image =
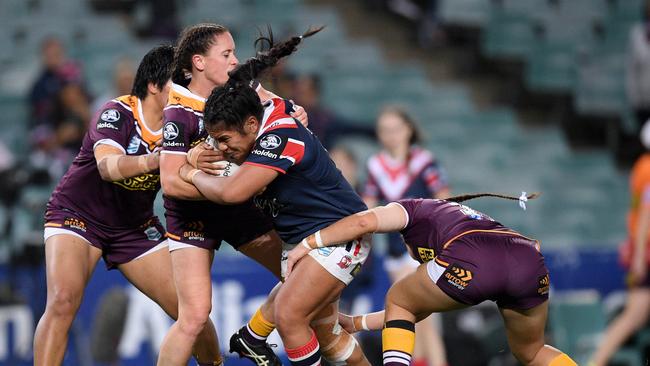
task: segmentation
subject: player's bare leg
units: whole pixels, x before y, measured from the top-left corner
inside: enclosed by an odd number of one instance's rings
[[[447,365],[446,353],[443,340],[436,328],[433,319],[434,314],[416,323],[415,327],[417,336],[415,340],[415,346],[413,356],[414,360],[425,360],[429,366],[442,366]],[[418,268],[408,264],[404,264],[397,269],[388,273],[392,284],[412,273]]]
[[[157,366],[185,366],[190,358],[193,345],[209,320],[209,315],[211,308],[212,287],[210,273],[212,258],[212,252],[202,248],[192,247],[175,250],[171,252],[174,281],[178,293],[179,309],[178,319],[170,329],[161,346]]]
[[[47,238],[45,246],[47,286],[47,303],[45,311],[37,326],[34,338],[34,366],[49,366],[61,364],[67,347],[69,329],[80,306],[84,290],[101,255],[101,250],[92,246],[88,242],[74,235],[61,234]]]
[[[311,322],[320,311],[339,298],[341,291],[345,288],[345,284],[332,275],[313,258],[306,255],[296,266],[292,274],[281,287],[276,298],[274,311],[277,328],[281,336],[290,359],[292,353],[297,355],[307,352],[314,357],[314,363],[320,354],[318,342],[313,331],[310,326]]]
[[[548,301],[547,301],[531,309],[526,310],[500,309],[506,328],[506,333],[511,350],[514,355],[522,364],[530,366],[578,366],[569,357],[553,347],[544,344],[544,330],[546,322],[548,310]]]
[[[143,293],[160,305],[163,310],[171,317],[176,320],[178,316],[178,298],[173,279],[171,260],[169,249],[165,247],[143,257],[119,266],[120,270],[131,283]],[[216,332],[212,321],[208,319],[204,328],[197,337],[192,353],[201,364],[217,364],[222,361]]]
[[[411,360],[415,345],[415,323],[427,317],[434,312],[440,312],[459,309],[467,306],[456,301],[443,292],[436,284],[432,282],[427,272],[426,265],[420,265],[414,273],[409,274],[394,284],[387,293],[385,311],[385,327],[382,331],[382,342],[384,365],[399,365]]]
[[[627,301],[624,309],[622,313],[618,315],[607,329],[598,348],[595,353],[591,362],[589,365],[600,366],[604,366],[611,357],[630,336],[641,328],[647,321],[650,316],[650,288],[636,287],[629,290]]]

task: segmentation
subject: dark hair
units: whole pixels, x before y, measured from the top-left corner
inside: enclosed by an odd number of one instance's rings
[[[409,145],[418,144],[422,142],[422,136],[419,127],[417,123],[407,111],[404,107],[397,105],[386,105],[382,110],[379,115],[380,116],[387,114],[392,114],[397,116],[404,121],[405,124],[410,128],[412,132],[411,136],[409,140]]]
[[[251,87],[251,82],[257,78],[264,71],[271,67],[275,66],[280,59],[289,55],[297,50],[297,46],[304,39],[320,31],[324,27],[310,29],[301,36],[296,36],[275,46],[270,28],[268,37],[262,36],[256,40],[255,45],[267,42],[270,47],[267,51],[258,51],[256,56],[239,65],[229,73],[229,80],[225,85],[215,88],[207,100],[204,109],[204,121],[207,129],[214,129],[217,125],[224,123],[226,128],[243,132],[243,125],[247,116],[254,116],[261,122],[263,115],[263,108],[257,94]]]
[[[191,79],[186,75],[192,73],[192,56],[198,54],[204,55],[215,42],[214,37],[221,34],[229,32],[229,30],[224,26],[212,23],[202,23],[187,27],[181,32],[176,48],[176,53],[174,58],[172,79],[174,83],[187,87]]]
[[[481,197],[493,197],[506,199],[511,200],[520,200],[520,197],[518,197],[493,193],[478,193],[474,194],[468,194],[450,197],[445,199],[446,201],[457,202],[459,203],[465,201]],[[526,199],[535,199],[539,197],[542,193],[537,192],[526,195]]]
[[[160,45],[147,52],[140,63],[137,70],[131,92],[131,94],[143,100],[148,95],[148,84],[153,83],[158,89],[162,90],[171,77],[172,70],[171,66],[174,56],[174,48],[170,45]]]

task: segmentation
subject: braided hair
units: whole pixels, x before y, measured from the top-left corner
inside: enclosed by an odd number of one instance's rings
[[[321,31],[325,27],[311,28],[301,36],[295,36],[284,42],[274,45],[272,34],[269,28],[269,37],[262,36],[256,40],[255,44],[269,43],[269,49],[265,51],[259,50],[256,55],[229,72],[229,80],[225,85],[215,88],[207,100],[204,109],[204,121],[207,129],[211,130],[223,123],[226,129],[233,129],[243,133],[243,127],[246,117],[253,116],[260,122],[263,116],[263,107],[257,94],[251,86],[252,81],[259,77],[262,72],[276,65],[279,60],[295,52],[302,40]]]
[[[493,197],[517,201],[521,200],[521,197],[518,197],[493,193],[477,193],[475,194],[468,194],[450,197],[445,199],[447,201],[456,202],[458,203],[477,198],[484,197]],[[542,193],[532,193],[524,196],[527,199],[535,199],[539,197]]]

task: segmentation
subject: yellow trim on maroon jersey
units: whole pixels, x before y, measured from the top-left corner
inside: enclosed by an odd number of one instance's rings
[[[447,248],[451,243],[459,238],[468,234],[475,233],[493,233],[510,235],[517,236],[533,241],[537,242],[537,241],[529,238],[516,232],[508,230],[509,229],[501,230],[482,230],[476,229],[478,230],[469,230],[461,233],[449,240],[443,245],[443,249]]]
[[[195,99],[188,96],[184,95],[173,89],[169,93],[168,101],[167,106],[179,105],[191,109],[195,112],[202,114],[205,106],[205,102],[200,100]]]
[[[142,140],[148,144],[150,150],[153,150],[157,141],[161,139],[162,135],[162,131],[156,134],[150,132],[149,128],[145,125],[144,121],[141,121],[140,116],[143,115],[143,111],[141,109],[141,103],[138,102],[138,97],[131,95],[125,95],[117,98],[116,99],[121,102],[130,106],[133,117],[139,127],[140,133]]]

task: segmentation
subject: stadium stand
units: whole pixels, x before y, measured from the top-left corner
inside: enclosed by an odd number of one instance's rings
[[[265,1],[193,0],[183,5],[179,14],[182,25],[213,20],[229,26],[235,35],[240,60],[252,55],[252,43],[257,35],[256,26],[272,25],[277,38],[315,24],[327,24],[327,28],[288,62],[288,69],[296,73],[319,72],[323,79],[323,100],[328,107],[351,120],[371,124],[383,104],[399,102],[416,116],[425,131],[428,145],[450,171],[451,184],[455,192],[498,191],[510,193],[540,191],[544,193],[525,214],[509,203],[487,200],[472,202],[472,206],[540,239],[548,249],[571,245],[612,247],[625,237],[625,214],[628,202],[627,173],[616,168],[612,153],[605,148],[573,151],[558,124],[529,126],[521,122],[515,109],[507,105],[476,107],[467,86],[458,81],[432,82],[419,60],[395,65],[384,58],[382,45],[374,40],[349,38],[336,7],[322,4],[308,5],[298,0],[283,0],[267,7]],[[534,92],[569,94],[575,113],[580,116],[605,116],[615,118],[625,130],[631,130],[623,85],[622,59],[630,25],[640,19],[642,0],[439,0],[442,23],[479,32],[481,56],[492,59],[516,60],[524,64],[524,86]],[[97,96],[109,85],[112,65],[124,53],[138,60],[158,39],[137,40],[121,17],[94,13],[85,0],[56,0],[40,1],[6,0],[0,2],[0,21],[6,31],[0,32],[0,63],[4,70],[0,77],[0,138],[21,161],[28,153],[28,109],[25,97],[28,83],[36,75],[36,55],[43,36],[55,34],[66,42],[73,58],[82,61],[90,92]],[[604,326],[597,303],[558,303],[552,309],[551,323],[559,347],[578,352]],[[0,222],[5,222],[8,210],[16,211],[12,236],[0,239],[0,260],[6,259],[24,243],[33,239],[42,222],[42,208],[53,186],[33,184],[21,190],[18,208],[0,206]],[[355,141],[352,146],[358,156],[366,157],[377,147],[371,143]],[[617,357],[632,365],[638,352],[625,349]],[[650,335],[644,333],[636,339],[637,348],[650,345]],[[162,214],[161,200],[156,203],[157,214]]]

